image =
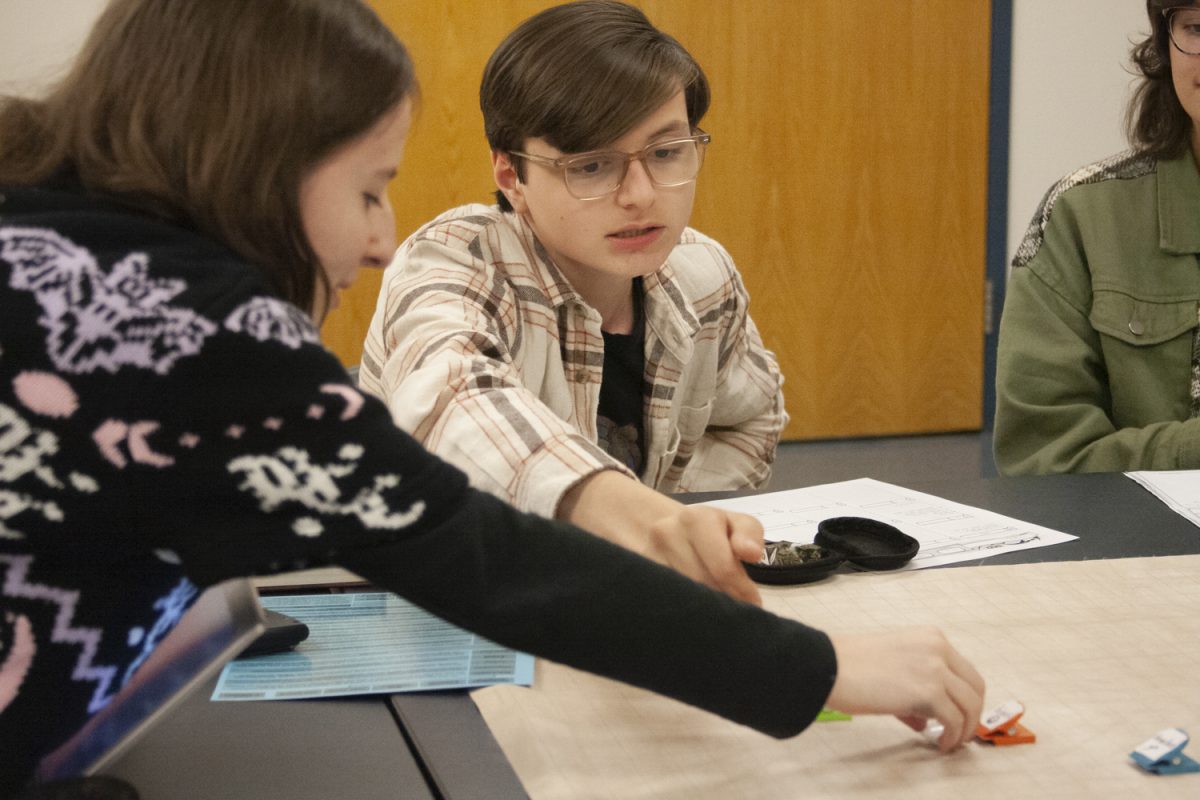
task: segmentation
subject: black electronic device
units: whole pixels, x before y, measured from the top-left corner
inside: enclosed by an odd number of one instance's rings
[[[284,614],[265,608],[263,609],[266,619],[266,630],[240,654],[238,658],[272,654],[290,650],[309,636],[309,629],[306,624]]]
[[[74,737],[43,759],[38,768],[38,782],[51,782],[102,773],[141,736],[168,713],[202,683],[215,675],[265,629],[262,611],[255,590],[246,579],[237,579],[208,588],[198,599],[130,680]]]

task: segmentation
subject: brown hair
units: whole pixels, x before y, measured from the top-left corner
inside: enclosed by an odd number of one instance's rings
[[[365,132],[416,88],[413,68],[405,48],[361,0],[114,0],[100,17],[69,74],[42,99],[5,98],[0,105],[0,183],[33,184],[64,175],[78,180],[89,191],[115,194],[140,207],[188,225],[219,240],[262,270],[279,295],[308,311],[318,282],[327,279],[304,233],[299,208],[300,183],[311,169],[334,149]]]
[[[1171,45],[1164,9],[1182,5],[1168,0],[1147,0],[1146,5],[1151,31],[1144,40],[1136,44],[1131,54],[1131,62],[1142,78],[1131,98],[1126,117],[1127,135],[1134,148],[1142,155],[1166,159],[1177,157],[1190,148],[1193,123],[1179,101],[1174,88],[1170,60]]]
[[[580,152],[601,148],[613,142],[682,89],[685,93],[689,122],[694,129],[707,111],[710,100],[709,82],[700,66],[678,41],[654,27],[639,9],[614,0],[584,0],[550,8],[525,20],[495,50],[485,68],[479,92],[488,143],[493,150],[509,153],[523,149],[526,138],[541,137],[562,152]],[[498,191],[496,197],[503,210],[512,210],[506,198]],[[523,162],[516,160],[517,174],[523,179]]]

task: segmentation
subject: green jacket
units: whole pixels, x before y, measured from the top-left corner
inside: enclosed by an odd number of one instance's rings
[[[1027,474],[1200,468],[1200,263],[1200,174],[1190,153],[1173,161],[1156,161],[1126,153],[1091,165],[1063,179],[1047,193],[1014,259],[999,335],[994,446],[997,465],[1003,474]]]

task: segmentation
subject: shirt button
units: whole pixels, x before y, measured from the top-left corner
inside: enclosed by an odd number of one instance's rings
[[[1128,328],[1130,332],[1136,336],[1141,336],[1144,332],[1144,325],[1139,320],[1135,319],[1128,322]]]

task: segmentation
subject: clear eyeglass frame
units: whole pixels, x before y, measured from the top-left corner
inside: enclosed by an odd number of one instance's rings
[[[703,164],[705,149],[712,139],[711,134],[698,130],[689,136],[656,141],[633,153],[613,150],[593,151],[554,158],[510,150],[509,154],[560,172],[567,190],[575,198],[581,200],[599,199],[617,191],[625,181],[630,163],[640,161],[653,184],[662,187],[682,186],[695,181]],[[655,169],[647,159],[654,151],[664,148],[689,143],[693,143],[696,148],[696,159],[695,170],[688,177],[677,180],[663,181],[656,177]],[[602,191],[585,192],[572,185],[570,178],[571,170],[603,158],[622,162],[616,181]]]
[[[1174,47],[1180,52],[1186,55],[1200,55],[1200,9],[1193,6],[1177,6],[1163,9],[1162,14],[1165,20],[1169,39]],[[1188,20],[1194,23],[1192,32],[1176,33],[1178,14],[1191,12],[1192,16]]]

